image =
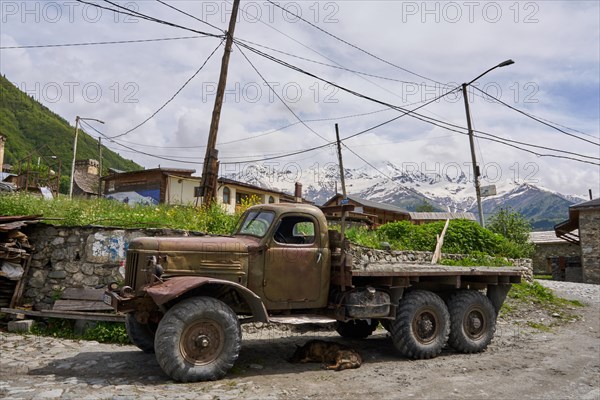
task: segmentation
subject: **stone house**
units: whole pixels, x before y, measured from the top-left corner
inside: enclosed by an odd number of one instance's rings
[[[566,240],[579,245],[581,250],[581,262],[583,281],[587,283],[591,283],[600,284],[600,197],[589,201],[573,205],[569,207],[569,219],[554,226],[556,235]]]
[[[556,280],[558,273],[564,280],[571,281],[581,281],[581,260],[580,262],[581,251],[580,246],[557,236],[554,231],[543,231],[541,232],[531,232],[529,236],[530,240],[535,246],[535,250],[532,257],[533,271],[536,274],[553,274]],[[578,268],[578,270],[571,270],[571,268]],[[558,271],[555,270],[558,266]],[[553,265],[555,269],[553,272]]]

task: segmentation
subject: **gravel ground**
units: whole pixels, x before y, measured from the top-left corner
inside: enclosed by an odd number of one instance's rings
[[[539,283],[555,292],[555,294],[561,297],[572,300],[578,300],[586,304],[597,306],[600,305],[600,285],[580,283],[545,280],[538,280]]]

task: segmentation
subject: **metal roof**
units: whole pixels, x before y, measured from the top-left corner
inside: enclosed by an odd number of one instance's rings
[[[564,244],[569,242],[562,238],[556,236],[556,231],[541,231],[537,232],[530,232],[529,237],[530,241],[535,244]],[[578,230],[574,233],[578,235]]]
[[[354,202],[366,207],[374,208],[401,214],[406,214],[404,215],[410,214],[405,210],[393,205],[381,203],[365,199],[352,195],[348,195],[347,198]],[[338,196],[342,197],[342,195],[338,193],[337,197]]]
[[[409,212],[411,220],[431,220],[464,219],[471,220],[475,221],[476,219],[474,214],[470,212]]]

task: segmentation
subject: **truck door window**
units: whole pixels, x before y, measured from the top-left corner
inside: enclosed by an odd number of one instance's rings
[[[312,244],[315,240],[315,224],[313,220],[307,217],[297,216],[292,216],[288,217],[283,217],[274,235],[274,240],[279,243],[290,244]]]

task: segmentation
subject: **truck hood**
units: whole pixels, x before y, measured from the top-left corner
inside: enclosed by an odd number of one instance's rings
[[[259,239],[245,236],[237,237],[205,236],[201,237],[143,237],[132,240],[129,245],[128,260],[130,259],[129,254],[145,253],[140,262],[143,266],[148,256],[157,256],[157,260],[163,269],[163,277],[167,278],[175,276],[203,276],[232,281],[244,284],[247,278],[249,260],[254,256],[259,254],[261,248]]]
[[[131,241],[128,248],[134,250],[157,251],[161,253],[166,252],[191,252],[214,253],[251,253],[258,250],[260,246],[258,239],[250,237],[232,237],[210,236],[205,236],[201,237],[145,237],[137,238]]]

